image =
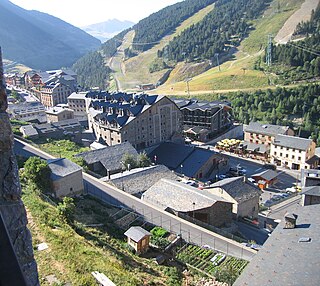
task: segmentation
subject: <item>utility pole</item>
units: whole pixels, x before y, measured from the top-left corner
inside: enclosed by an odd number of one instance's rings
[[[272,35],[270,34],[268,34],[268,43],[267,47],[266,62],[267,66],[271,66],[272,64]]]
[[[190,89],[189,82],[193,79],[191,78],[187,78],[185,81],[187,85],[187,90],[188,96],[190,99]]]

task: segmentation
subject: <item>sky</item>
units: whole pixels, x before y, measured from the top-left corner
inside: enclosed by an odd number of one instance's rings
[[[110,19],[128,20],[135,23],[153,13],[167,6],[182,1],[180,0],[9,0],[13,3],[27,10],[36,10],[42,12],[44,12],[59,18],[77,27],[81,27],[106,21]]]

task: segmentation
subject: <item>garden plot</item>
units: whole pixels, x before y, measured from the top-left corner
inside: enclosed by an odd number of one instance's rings
[[[240,259],[232,257],[226,257],[224,254],[218,253],[212,249],[202,248],[198,246],[190,244],[186,244],[181,248],[177,250],[176,259],[210,275],[215,276],[217,272],[228,270],[239,275],[248,263],[247,261]]]

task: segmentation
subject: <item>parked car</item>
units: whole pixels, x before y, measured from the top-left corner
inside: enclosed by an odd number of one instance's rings
[[[251,178],[247,178],[248,181],[252,183],[255,183],[255,179],[254,179],[250,177]]]
[[[296,193],[297,191],[298,190],[294,187],[289,187],[291,188],[286,188],[286,192],[289,193]]]

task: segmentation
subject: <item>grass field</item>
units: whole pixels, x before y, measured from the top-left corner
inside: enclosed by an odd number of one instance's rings
[[[253,29],[250,33],[249,37],[244,40],[234,55],[234,59],[227,61],[220,66],[220,72],[218,67],[214,67],[203,73],[195,76],[189,75],[192,79],[189,83],[190,92],[193,96],[198,93],[219,92],[217,93],[241,90],[247,91],[262,88],[268,88],[275,81],[275,76],[271,74],[267,74],[261,71],[253,69],[258,59],[263,63],[264,50],[267,44],[267,38],[268,34],[275,36],[285,22],[300,6],[305,1],[301,0],[295,0],[291,1],[287,0],[274,0],[266,11],[262,17],[252,22]],[[187,95],[187,83],[179,80],[181,77],[180,70],[183,70],[184,63],[179,63],[172,72],[168,81],[157,89],[154,93],[173,95]],[[278,2],[280,9],[278,12]]]
[[[76,286],[96,285],[96,281],[91,274],[92,271],[98,271],[105,274],[117,285],[129,286],[152,285],[174,285],[167,283],[171,276],[165,273],[172,273],[175,267],[158,266],[149,259],[136,256],[127,250],[125,238],[122,231],[115,226],[111,217],[117,210],[89,197],[75,200],[76,210],[73,228],[60,216],[56,207],[40,198],[35,189],[31,185],[23,187],[23,201],[28,211],[29,228],[32,233],[35,257],[38,267],[41,285],[50,285],[45,276],[53,275],[62,283],[54,285],[64,285],[69,282]],[[49,249],[42,251],[36,251],[36,244],[47,242]],[[97,227],[86,224],[98,224],[103,226]]]

